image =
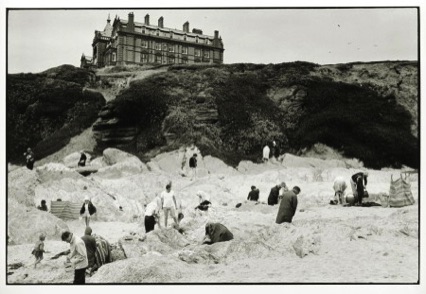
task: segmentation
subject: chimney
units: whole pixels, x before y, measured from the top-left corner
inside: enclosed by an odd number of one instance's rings
[[[163,28],[164,28],[164,20],[162,16],[158,19],[158,27]]]
[[[215,30],[214,33],[214,39],[218,39],[219,37],[219,31]]]
[[[183,31],[187,33],[189,33],[189,22],[188,21],[184,23],[183,26]]]
[[[134,29],[134,16],[133,12],[130,12],[128,15],[128,21],[127,28],[129,31],[133,31]]]
[[[150,25],[149,20],[149,15],[148,13],[145,17],[145,25]]]

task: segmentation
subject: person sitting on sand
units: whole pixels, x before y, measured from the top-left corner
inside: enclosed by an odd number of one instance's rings
[[[259,188],[258,190],[255,186],[251,186],[251,190],[248,195],[247,200],[252,201],[258,201],[259,197]]]
[[[279,194],[280,196],[280,190],[281,188],[285,188],[286,189],[287,187],[285,183],[286,182],[282,182],[282,183],[273,187],[270,192],[268,199],[268,205],[273,205],[278,204]]]
[[[41,210],[42,211],[46,211],[47,213],[48,209],[48,208],[46,204],[46,202],[43,198],[43,200],[41,200],[41,205],[36,207],[38,208],[37,209]]]
[[[196,195],[199,197],[199,205],[194,209],[198,209],[202,211],[207,211],[211,206],[210,197],[211,196],[206,193],[202,191],[198,191]]]
[[[161,229],[160,218],[160,209],[162,209],[161,199],[157,196],[146,206],[145,213],[144,224],[146,233],[150,232],[150,231],[154,230],[155,224],[157,224]]]
[[[345,200],[344,193],[347,187],[346,183],[343,177],[339,176],[337,177],[336,177],[334,181],[333,188],[335,192],[334,197],[333,196],[331,200],[330,198],[330,204],[334,205],[339,204],[345,204],[346,201]]]
[[[40,263],[43,258],[43,253],[45,253],[49,252],[44,250],[44,245],[45,237],[46,237],[44,233],[41,233],[39,237],[39,241],[36,242],[34,248],[31,253],[35,256],[35,259],[34,268],[36,268],[37,264]]]
[[[202,244],[208,244],[208,245],[220,242],[228,241],[233,239],[233,235],[228,229],[228,228],[223,225],[219,223],[207,223],[205,227],[205,235],[202,241]]]
[[[168,218],[169,212],[173,219],[176,224],[178,224],[178,221],[176,215],[177,206],[176,201],[175,194],[173,190],[171,190],[172,185],[173,184],[169,183],[166,186],[166,190],[161,193],[161,198],[165,219],[165,228],[167,228]]]
[[[78,165],[80,167],[84,167],[86,163],[87,157],[84,152],[81,152],[81,156],[79,160]]]
[[[298,186],[294,186],[292,190],[290,191],[285,192],[281,201],[277,215],[276,219],[276,223],[279,224],[286,222],[291,223],[294,216],[295,215],[298,203],[297,195],[299,194],[301,190]]]

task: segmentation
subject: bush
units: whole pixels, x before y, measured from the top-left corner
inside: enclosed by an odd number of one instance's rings
[[[338,150],[343,150],[345,156],[359,158],[367,167],[378,168],[386,166],[392,166],[398,168],[403,164],[413,167],[419,167],[419,149],[417,145],[417,140],[411,133],[411,118],[409,113],[401,106],[397,104],[394,97],[381,97],[375,92],[365,88],[342,83],[322,82],[312,81],[309,86],[309,91],[303,102],[303,113],[298,124],[292,144],[297,148],[309,147],[318,142],[323,143]],[[396,143],[397,142],[404,142],[404,144]]]

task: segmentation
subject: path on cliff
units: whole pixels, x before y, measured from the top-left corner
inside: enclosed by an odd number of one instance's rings
[[[159,67],[161,68],[150,69],[128,72],[111,73],[105,72],[105,68],[100,70],[95,74],[98,76],[109,81],[111,87],[107,88],[97,87],[99,88],[87,88],[84,90],[101,93],[107,102],[114,100],[117,94],[123,89],[128,88],[131,82],[137,80],[142,80],[157,73],[166,72],[168,68],[166,67]],[[96,146],[96,141],[93,136],[92,125],[81,133],[73,137],[67,145],[58,151],[36,162],[35,166],[40,166],[50,162],[61,162],[66,155],[83,150],[90,152],[94,150]]]

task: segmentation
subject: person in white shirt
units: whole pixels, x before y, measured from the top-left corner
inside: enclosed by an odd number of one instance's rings
[[[160,217],[161,201],[159,197],[157,197],[147,205],[145,211],[145,217],[144,222],[146,233],[147,233],[153,230],[156,223],[161,229],[160,221]]]
[[[66,242],[70,244],[70,253],[67,259],[71,264],[74,270],[74,279],[73,284],[85,284],[85,272],[88,265],[88,261],[86,247],[84,241],[79,237],[74,235],[68,231],[64,231],[61,236],[62,241]]]
[[[270,153],[270,149],[268,145],[266,144],[263,149],[263,162],[268,162]]]
[[[166,191],[161,192],[161,197],[162,205],[165,216],[165,226],[167,229],[168,216],[169,212],[173,219],[176,224],[177,225],[178,225],[178,221],[176,215],[177,205],[175,196],[173,190],[171,190],[172,184],[170,183],[166,185]]]

